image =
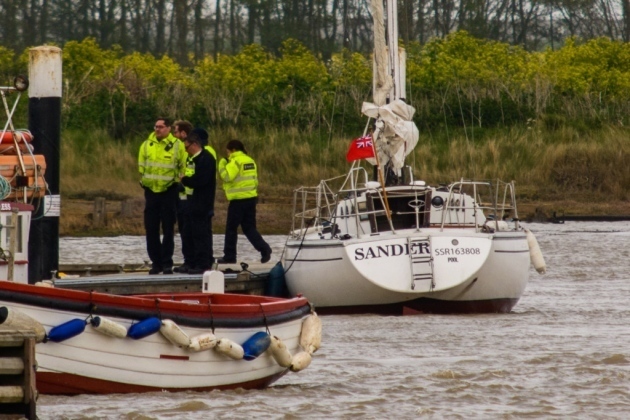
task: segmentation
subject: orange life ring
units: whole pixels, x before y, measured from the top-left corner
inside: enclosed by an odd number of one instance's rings
[[[15,135],[18,143],[23,142],[31,142],[33,137],[29,130],[16,130]],[[9,131],[4,132],[0,131],[0,144],[13,143],[13,132]]]
[[[0,155],[5,154],[9,155],[13,155],[17,154],[15,146],[12,142],[4,144],[0,143]],[[32,153],[34,149],[30,143],[25,143],[21,142],[23,143],[18,143],[19,150],[23,153]]]

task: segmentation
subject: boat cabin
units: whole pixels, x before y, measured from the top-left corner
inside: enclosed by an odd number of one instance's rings
[[[497,223],[506,219],[516,219],[516,211],[513,184],[461,180],[453,184],[436,187],[427,186],[424,181],[416,180],[409,174],[407,184],[383,186],[378,181],[369,181],[365,169],[359,167],[352,169],[337,192],[332,189],[333,180],[325,180],[314,188],[303,187],[295,191],[294,202],[294,214],[292,232],[295,237],[316,233],[322,238],[338,237],[344,239],[412,229],[467,227],[489,231],[505,228],[505,223]],[[502,203],[498,203],[500,198],[496,192],[502,187],[503,191]],[[487,223],[496,220],[494,226]]]

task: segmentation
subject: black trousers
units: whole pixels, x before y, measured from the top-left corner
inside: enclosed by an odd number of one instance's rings
[[[243,233],[256,250],[262,254],[271,253],[271,248],[264,240],[256,228],[256,212],[257,198],[248,198],[250,199],[234,200],[230,201],[228,207],[224,248],[224,258],[229,260],[236,259],[237,255],[237,251],[238,227],[241,226]]]
[[[156,193],[145,187],[145,198],[144,223],[146,235],[147,251],[150,259],[154,268],[163,269],[173,267],[174,237],[174,229],[176,221],[177,209],[176,209],[178,197],[177,185],[173,185],[166,192]],[[160,227],[163,235],[162,240],[160,237]]]
[[[210,269],[214,262],[213,251],[212,224],[212,217],[207,214],[202,214],[194,213],[189,211],[185,224],[185,236],[190,243],[190,260],[186,262],[191,268],[206,269]]]
[[[191,262],[193,258],[193,250],[192,239],[187,233],[186,224],[189,218],[188,210],[189,206],[189,203],[187,199],[178,198],[177,209],[177,220],[178,228],[180,235],[182,247],[182,253],[185,265],[192,267]]]

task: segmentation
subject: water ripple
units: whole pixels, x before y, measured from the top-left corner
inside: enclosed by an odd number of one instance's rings
[[[570,418],[626,419],[630,408],[630,329],[626,326],[630,315],[630,222],[567,222],[561,225],[527,224],[537,238],[550,269],[544,277],[531,270],[529,285],[513,313],[501,315],[474,315],[452,316],[424,315],[405,317],[353,316],[349,315],[324,317],[323,347],[316,354],[310,367],[299,374],[288,374],[266,390],[168,393],[64,397],[39,396],[38,415],[40,419],[161,419],[187,418],[248,419],[259,417],[272,419],[339,418],[384,419],[388,418],[453,419],[547,419]],[[143,238],[122,237],[118,238],[63,238],[60,244],[61,261],[67,263],[137,263],[147,258]],[[284,237],[268,237],[276,256],[281,254]],[[258,256],[241,237],[239,254],[253,258]],[[222,249],[222,237],[216,237],[215,250]]]

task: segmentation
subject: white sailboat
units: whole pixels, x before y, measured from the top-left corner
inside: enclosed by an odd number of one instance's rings
[[[287,286],[292,295],[303,294],[317,307],[319,313],[372,313],[407,314],[423,312],[436,313],[480,313],[509,312],[519,300],[528,283],[530,260],[541,274],[546,269],[543,257],[533,235],[519,223],[515,198],[514,183],[460,180],[445,186],[434,187],[414,178],[411,168],[405,165],[405,157],[412,152],[418,141],[418,130],[412,119],[415,109],[405,102],[405,53],[398,47],[397,10],[396,1],[387,1],[387,26],[389,45],[385,43],[382,0],[371,0],[375,25],[375,52],[374,103],[363,103],[362,112],[371,119],[361,140],[362,151],[371,146],[374,152],[368,161],[375,166],[374,177],[355,160],[346,176],[321,181],[316,187],[302,187],[295,191],[293,224],[282,258]],[[375,130],[368,136],[370,125]]]

